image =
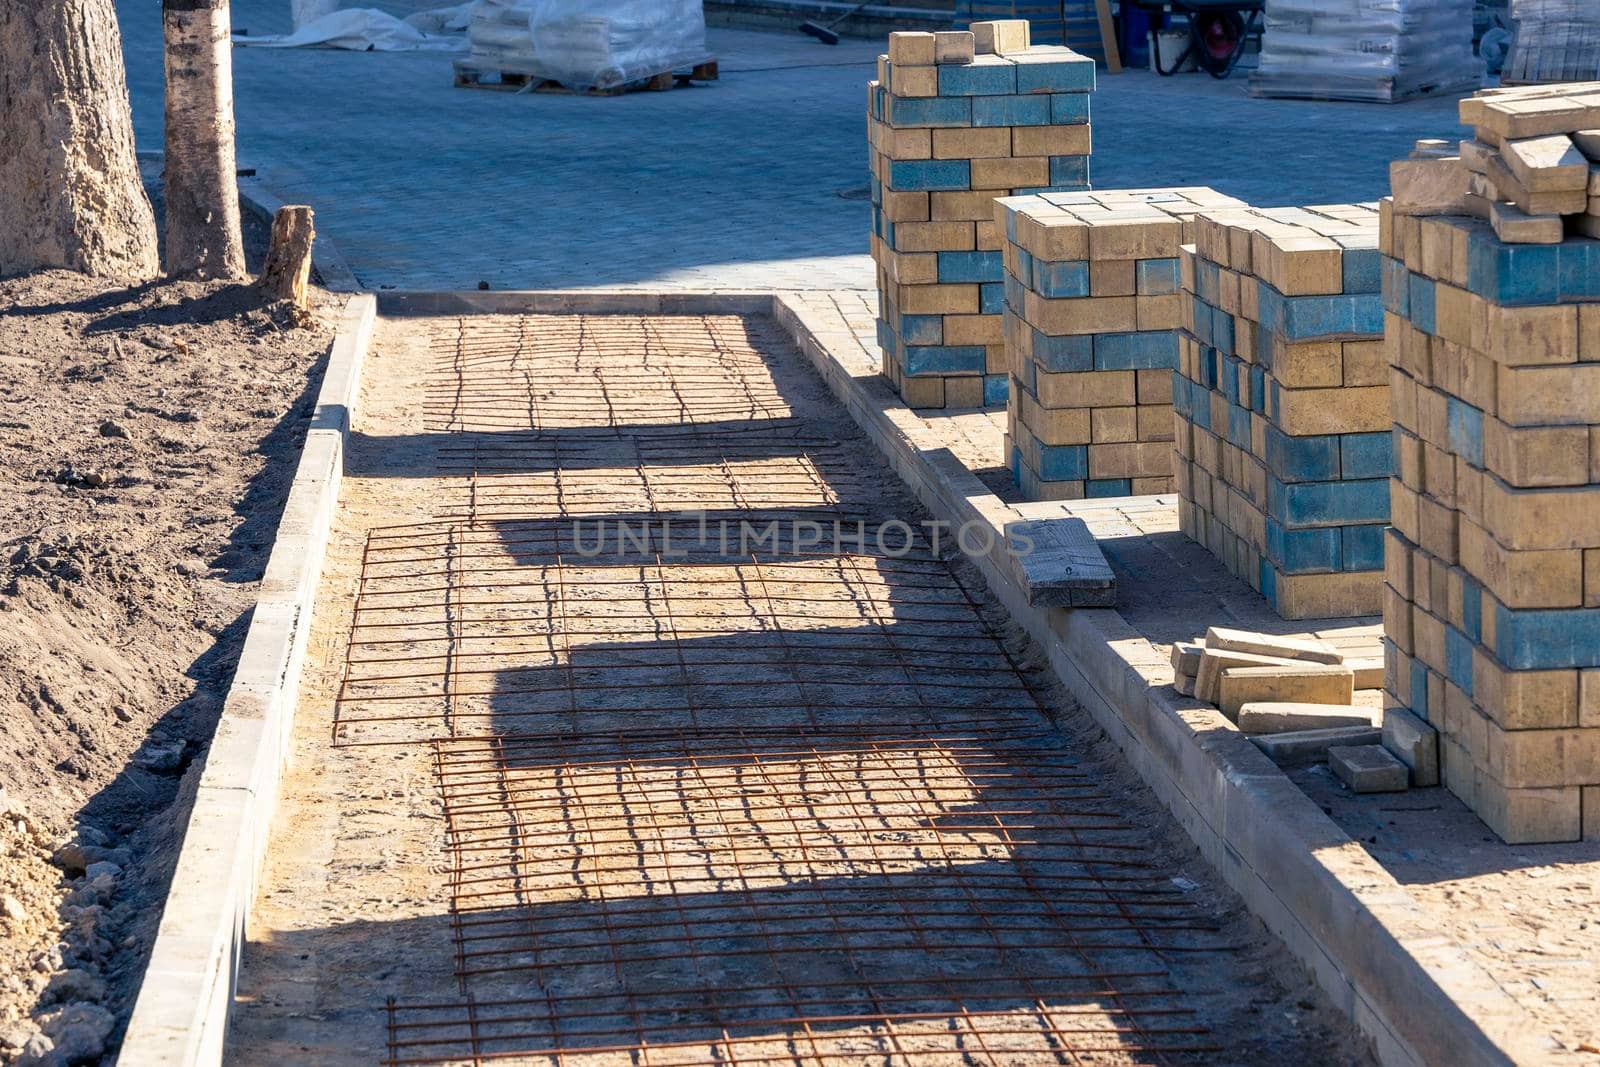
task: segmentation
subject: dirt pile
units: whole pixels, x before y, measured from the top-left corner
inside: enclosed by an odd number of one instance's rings
[[[338,301],[323,297],[313,327],[297,329],[242,287],[208,283],[162,283],[128,290],[64,272],[0,281],[0,570],[0,944],[0,1063],[90,1062],[116,1045],[153,938],[198,768],[226,692],[325,362]]]

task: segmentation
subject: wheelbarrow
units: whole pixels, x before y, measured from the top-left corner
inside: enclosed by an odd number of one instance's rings
[[[1157,73],[1166,77],[1180,70],[1192,59],[1202,69],[1219,79],[1228,78],[1252,36],[1259,42],[1262,31],[1262,18],[1266,0],[1126,0],[1135,6],[1154,15],[1168,12],[1185,16],[1189,30],[1189,39],[1182,51],[1170,64],[1164,63],[1160,50],[1160,34],[1151,33],[1152,56]]]

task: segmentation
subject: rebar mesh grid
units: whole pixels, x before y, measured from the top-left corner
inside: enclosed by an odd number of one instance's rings
[[[1213,927],[1152,861],[1116,802],[1066,751],[1016,664],[923,526],[897,523],[855,441],[837,441],[797,416],[770,324],[729,318],[529,316],[457,323],[437,339],[441,373],[428,387],[428,428],[444,432],[440,469],[455,480],[432,522],[376,529],[369,536],[334,731],[336,744],[431,742],[447,820],[451,916],[460,997],[389,1005],[390,1064],[1124,1063],[1202,1060],[1212,1045],[1192,993],[1172,986],[1171,954],[1218,951]]]

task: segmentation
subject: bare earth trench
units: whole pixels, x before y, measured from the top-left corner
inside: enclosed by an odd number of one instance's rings
[[[112,1058],[155,933],[199,767],[228,686],[303,436],[331,330],[286,328],[245,289],[214,283],[160,283],[131,290],[62,271],[0,281],[0,625],[0,1031],[0,1063],[55,1064]],[[322,297],[319,315],[338,309]]]
[[[586,556],[571,520],[703,513],[713,519],[838,519],[869,532],[924,514],[772,323],[761,318],[489,317],[379,320],[311,636],[294,747],[245,953],[229,1053],[232,1063],[520,1063],[949,1062],[1370,1062],[1363,1040],[1204,863],[962,562],[919,542],[902,555],[865,543],[725,549],[681,516],[662,534]]]

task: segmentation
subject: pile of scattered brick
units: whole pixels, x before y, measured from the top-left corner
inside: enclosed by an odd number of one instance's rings
[[[1006,384],[1002,337],[1002,237],[994,221],[993,199],[1019,192],[1087,189],[1090,146],[1089,95],[1094,85],[1094,62],[1062,46],[1030,46],[1026,20],[974,23],[969,31],[893,33],[868,94],[873,213],[872,249],[880,294],[878,337],[884,356],[884,373],[913,407],[972,407],[1003,402]]]

